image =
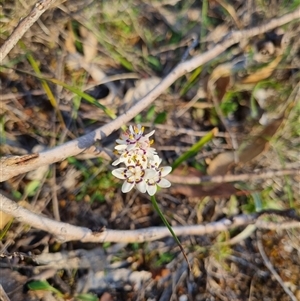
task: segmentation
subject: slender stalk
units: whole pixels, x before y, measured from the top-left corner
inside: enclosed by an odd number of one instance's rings
[[[191,266],[190,265],[186,254],[181,243],[178,238],[174,232],[172,228],[163,214],[160,209],[157,203],[155,196],[153,196],[155,195],[151,196],[151,201],[155,210],[156,210],[166,227],[167,227],[178,245],[180,249],[188,264],[190,270],[191,270]]]

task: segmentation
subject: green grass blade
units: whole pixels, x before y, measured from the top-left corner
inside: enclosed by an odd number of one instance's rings
[[[114,119],[117,117],[112,111],[103,105],[98,102],[95,98],[84,92],[79,89],[65,83],[56,79],[44,79],[46,80],[63,87],[68,90],[81,97],[87,101],[88,102],[94,105],[104,111],[105,114],[111,118]]]
[[[0,233],[0,241],[5,237],[13,222],[13,218],[11,218],[7,223],[4,228]],[[1,215],[3,213],[0,213],[0,217]]]
[[[188,159],[194,156],[198,153],[201,148],[214,138],[217,133],[217,128],[214,128],[213,130],[208,133],[203,137],[196,143],[187,151],[184,153],[178,158],[175,161],[172,165],[172,170],[176,169],[179,165]]]
[[[41,81],[50,82],[57,85],[61,86],[86,100],[88,102],[103,110],[106,115],[113,119],[117,118],[117,116],[113,113],[114,112],[101,104],[93,97],[77,88],[67,84],[57,79],[44,77],[41,73],[39,74],[37,73],[33,74],[29,72],[27,72],[23,70],[18,70],[21,72],[35,77],[40,79]]]
[[[203,68],[201,65],[200,67],[196,68],[192,73],[183,87],[179,92],[180,96],[184,96],[195,83],[201,72]]]
[[[61,113],[58,107],[57,101],[56,100],[48,84],[45,80],[41,78],[41,72],[39,68],[39,66],[37,62],[31,54],[31,53],[28,52],[26,47],[24,43],[21,41],[19,41],[19,44],[22,49],[27,52],[26,55],[27,59],[34,71],[37,76],[41,81],[41,84],[53,108],[56,110],[59,120],[64,128],[66,127]]]
[[[30,282],[27,285],[29,289],[34,291],[38,290],[45,291],[49,291],[53,292],[58,295],[58,296],[63,297],[63,294],[58,290],[51,285],[45,280],[38,280]]]

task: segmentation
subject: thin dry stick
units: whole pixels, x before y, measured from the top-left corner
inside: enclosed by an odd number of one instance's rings
[[[12,216],[18,221],[29,225],[33,227],[47,232],[57,237],[56,239],[64,242],[76,240],[83,242],[92,242],[96,243],[109,242],[116,242],[131,243],[135,242],[139,243],[158,240],[172,235],[166,227],[152,227],[144,229],[134,230],[117,230],[103,229],[103,231],[97,232],[93,232],[88,228],[76,226],[66,223],[56,221],[34,213],[20,206],[15,202],[0,194],[0,210]],[[178,226],[173,228],[173,230],[177,236],[203,235],[223,231],[227,231],[230,229],[255,223],[258,228],[268,227],[268,223],[259,223],[259,214],[253,214],[251,215],[240,215],[230,218],[226,218],[216,222],[212,222],[204,225]],[[285,228],[300,228],[300,221],[292,221],[285,224]],[[277,228],[280,228],[281,224],[277,224]]]
[[[33,227],[47,232],[55,236],[57,240],[63,241],[63,242],[76,240],[84,242],[120,242],[129,243],[138,242],[138,243],[157,240],[171,235],[169,231],[166,227],[152,227],[144,229],[134,230],[116,230],[104,229],[100,232],[93,232],[88,228],[76,226],[66,223],[56,221],[34,213],[20,206],[15,202],[0,194],[1,211],[11,215],[18,221],[29,225]],[[211,223],[204,225],[199,225],[172,227],[177,236],[202,235],[227,230],[236,227],[250,224],[255,222],[257,218],[257,215],[240,215],[230,219],[224,219],[220,221]]]
[[[56,175],[56,170],[55,166],[52,166],[52,176],[50,181],[51,185],[52,205],[53,214],[55,219],[55,220],[59,221],[61,220],[60,217],[59,205],[57,196],[57,192]]]
[[[3,288],[1,284],[0,285],[0,300],[3,301],[10,301],[10,300]]]
[[[282,222],[283,223],[274,222],[264,221],[260,219],[255,222],[256,228],[262,229],[266,229],[275,231],[282,230],[286,230],[300,227],[300,222],[298,221],[294,221]]]
[[[77,155],[87,150],[93,145],[95,141],[100,140],[109,135],[114,131],[119,129],[123,125],[127,123],[132,119],[140,112],[147,108],[151,103],[180,77],[215,58],[231,46],[238,43],[243,39],[247,39],[271,30],[277,27],[281,26],[294,20],[300,19],[300,8],[279,18],[271,20],[266,24],[247,30],[233,32],[223,39],[223,41],[208,51],[180,64],[151,91],[123,115],[90,133],[79,138],[49,150],[39,153],[35,158],[29,159],[24,162],[19,158],[21,163],[15,164],[10,161],[11,164],[7,163],[5,159],[0,159],[0,164],[3,166],[0,174],[0,182],[4,181],[22,173],[24,173],[44,165],[48,165],[63,160],[68,157]]]
[[[231,182],[242,181],[251,181],[260,179],[264,179],[276,177],[280,177],[290,175],[296,175],[300,173],[300,169],[283,169],[281,170],[265,171],[257,173],[247,174],[230,175],[218,176],[205,176],[201,177],[189,176],[179,176],[172,174],[168,175],[167,178],[169,180],[173,183],[178,183],[182,184],[182,183],[190,185],[198,185],[202,183],[208,183],[206,182],[217,183]]]
[[[271,262],[268,258],[264,250],[262,243],[261,237],[261,233],[259,231],[257,234],[257,243],[258,249],[261,255],[265,265],[270,271],[278,282],[282,287],[286,293],[287,294],[288,294],[292,301],[296,301],[298,300],[292,292],[284,283],[280,276],[276,271],[273,266]]]
[[[31,11],[26,17],[21,20],[10,36],[5,42],[0,49],[0,63],[1,65],[3,61],[7,55],[22,37],[27,31],[39,18],[56,0],[39,0],[35,5]]]

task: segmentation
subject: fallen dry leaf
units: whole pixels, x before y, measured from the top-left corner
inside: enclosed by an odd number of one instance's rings
[[[225,175],[229,169],[229,167],[233,165],[234,161],[234,152],[232,151],[226,151],[228,152],[221,153],[216,156],[210,163],[207,169],[207,174],[211,176],[218,175]]]
[[[243,144],[239,147],[238,153],[238,157],[239,163],[243,164],[248,162],[252,160],[263,152],[268,149],[270,139],[275,134],[282,123],[284,119],[282,116],[281,118],[272,120],[269,124],[265,126],[262,130],[248,141]],[[229,151],[220,154],[215,157],[210,163],[207,169],[207,174],[211,176],[218,175],[225,175],[231,166],[235,163],[234,153],[233,151]]]
[[[282,118],[272,120],[269,124],[264,127],[261,131],[248,142],[244,145],[241,146],[238,151],[239,162],[241,163],[245,163],[250,161],[259,155],[269,147],[269,142],[272,137],[275,134],[282,123],[284,119],[284,117],[280,117]]]
[[[281,54],[280,56],[276,57],[271,63],[246,77],[247,78],[242,79],[241,83],[243,84],[247,84],[258,83],[258,82],[268,78],[269,77],[270,77],[273,72],[276,68],[280,62],[282,58]]]
[[[200,198],[208,196],[215,197],[229,197],[232,195],[245,195],[249,193],[246,191],[242,191],[237,189],[230,183],[221,183],[223,184],[197,185],[174,185],[170,188],[170,192],[173,194],[179,194],[183,195],[187,197],[195,197]]]
[[[208,96],[209,98],[213,98],[217,103],[221,102],[224,96],[233,83],[232,84],[233,77],[232,79],[233,69],[234,65],[231,63],[225,63],[227,64],[222,64],[216,67],[213,71],[208,80],[207,86],[208,92]]]
[[[169,179],[172,183],[172,178],[176,178],[176,182],[182,184],[176,184],[171,186],[171,193],[183,195],[187,197],[195,197],[216,196],[216,197],[227,196],[245,194],[245,193],[238,190],[230,183],[212,184],[207,183],[199,185],[193,185],[185,184],[187,177],[190,178],[197,177],[201,178],[204,174],[192,167],[184,167],[182,168],[178,168],[170,175]]]

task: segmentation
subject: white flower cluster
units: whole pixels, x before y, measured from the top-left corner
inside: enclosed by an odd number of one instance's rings
[[[119,156],[119,158],[111,164],[114,166],[124,162],[125,167],[116,169],[112,171],[112,174],[119,179],[125,180],[122,186],[122,192],[125,193],[129,192],[134,186],[142,193],[148,192],[149,195],[153,196],[157,190],[157,186],[165,188],[170,187],[171,183],[163,177],[170,173],[172,169],[170,166],[163,167],[159,167],[162,160],[157,154],[156,149],[151,147],[153,141],[148,138],[153,135],[155,131],[151,131],[149,134],[143,135],[145,129],[140,125],[135,126],[130,126],[128,130],[121,135],[121,139],[116,140],[117,144],[115,148],[116,152]]]

